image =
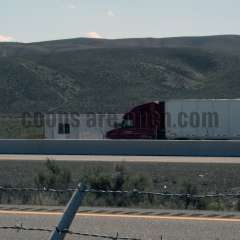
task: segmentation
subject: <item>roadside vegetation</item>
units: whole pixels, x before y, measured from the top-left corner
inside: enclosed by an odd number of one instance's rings
[[[0,127],[1,125],[0,132],[0,138],[3,139],[40,139],[44,138],[44,127],[36,124],[34,124],[34,119],[32,118],[34,117],[26,119],[32,124],[29,124],[29,126],[24,123],[24,120],[22,116],[13,115],[7,114],[9,115],[1,115],[0,118]]]
[[[23,169],[16,167],[20,163],[15,163],[15,167],[7,169],[3,173],[0,180],[2,186],[15,187],[32,187],[48,189],[61,189],[74,188],[78,182],[84,182],[90,189],[101,190],[129,191],[134,190],[171,193],[200,194],[224,192],[237,192],[239,184],[237,179],[230,178],[230,174],[237,175],[240,171],[238,166],[209,165],[198,168],[197,164],[190,167],[185,166],[189,170],[189,174],[184,170],[184,165],[168,164],[164,166],[160,164],[146,168],[147,165],[141,164],[132,164],[120,163],[116,164],[98,163],[57,163],[49,159],[45,162],[40,164],[36,163],[22,162]],[[175,209],[223,210],[240,210],[240,200],[231,198],[226,199],[220,198],[213,198],[193,199],[185,197],[159,197],[148,195],[139,195],[133,192],[128,194],[96,193],[88,193],[84,200],[84,206],[121,207]],[[0,204],[6,204],[65,205],[71,196],[71,192],[57,193],[42,192],[12,191],[10,192],[0,191]],[[3,184],[5,176],[7,181],[7,171],[12,176],[16,173],[14,181]],[[18,177],[23,177],[29,175],[29,171],[33,172],[31,178],[23,180]],[[212,180],[212,174],[219,175],[221,172],[221,175]],[[1,162],[0,169],[4,167]],[[175,169],[175,174],[171,171]],[[28,168],[32,165],[31,170]],[[164,167],[166,171],[163,171]]]

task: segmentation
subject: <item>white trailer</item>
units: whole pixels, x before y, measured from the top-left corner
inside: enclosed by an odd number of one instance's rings
[[[88,114],[72,113],[58,114],[53,113],[51,114],[45,114],[45,127],[44,125],[45,132],[45,138],[48,139],[105,139],[106,132],[114,128],[114,124],[119,124],[122,120],[122,114]]]
[[[165,131],[167,139],[240,139],[240,99],[226,99],[186,100],[181,100],[169,100],[165,101]]]

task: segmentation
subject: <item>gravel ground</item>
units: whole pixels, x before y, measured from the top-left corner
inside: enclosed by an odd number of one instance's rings
[[[239,222],[228,222],[206,221],[192,221],[188,220],[184,221],[176,220],[165,220],[143,219],[120,217],[98,217],[77,216],[72,225],[72,231],[112,235],[116,235],[118,231],[121,237],[135,237],[140,238],[143,240],[157,240],[161,239],[161,235],[163,236],[163,240],[225,240],[236,240],[240,238],[240,231]],[[13,225],[22,223],[25,227],[35,227],[52,228],[58,221],[58,216],[41,216],[19,215],[10,215],[0,214],[0,225]],[[34,232],[19,232],[11,230],[0,230],[0,240],[7,240],[14,239],[23,240],[39,240],[48,239],[50,233]],[[88,240],[96,238],[73,236],[68,236],[66,240],[84,239]]]

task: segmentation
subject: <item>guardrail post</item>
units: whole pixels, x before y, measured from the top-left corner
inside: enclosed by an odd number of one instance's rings
[[[83,184],[79,184],[73,195],[68,204],[58,225],[50,237],[49,240],[62,240],[64,239],[66,235],[66,231],[68,231],[71,224],[85,195],[85,192],[86,188]]]

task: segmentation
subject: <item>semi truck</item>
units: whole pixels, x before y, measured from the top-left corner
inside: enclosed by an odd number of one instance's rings
[[[106,137],[109,139],[173,139],[207,140],[240,139],[240,99],[182,99],[180,100],[170,100],[151,102],[135,107],[124,115],[120,126],[107,132]]]

